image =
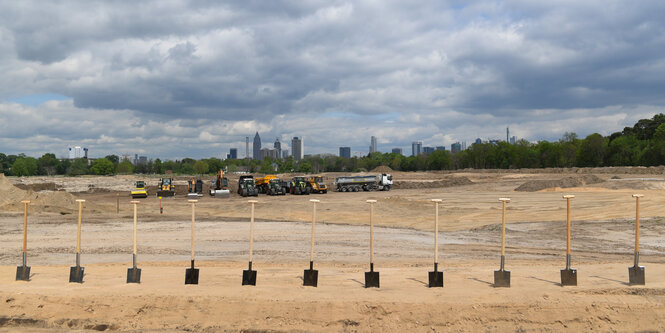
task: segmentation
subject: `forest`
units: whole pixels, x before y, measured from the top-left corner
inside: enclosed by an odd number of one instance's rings
[[[560,140],[552,142],[543,140],[535,143],[524,140],[511,144],[506,142],[473,144],[467,149],[454,154],[449,151],[438,151],[418,156],[404,156],[400,154],[376,152],[362,157],[344,158],[332,155],[320,155],[306,156],[303,160],[297,161],[290,157],[282,160],[267,159],[262,161],[239,159],[222,160],[218,158],[170,160],[153,159],[144,164],[135,165],[114,155],[89,161],[85,159],[59,159],[52,153],[47,153],[38,158],[30,157],[24,154],[12,155],[0,154],[0,172],[14,176],[51,175],[66,175],[70,176],[87,175],[142,174],[213,174],[224,168],[228,172],[241,171],[269,173],[301,172],[305,173],[332,172],[352,172],[367,171],[383,165],[401,171],[451,170],[468,168],[479,169],[551,168],[572,167],[637,166],[652,166],[665,165],[665,114],[656,114],[652,119],[640,119],[633,127],[627,127],[606,137],[596,132],[580,139],[575,133],[565,133]]]

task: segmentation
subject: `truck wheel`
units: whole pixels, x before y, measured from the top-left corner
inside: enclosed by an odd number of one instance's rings
[[[391,189],[391,187],[392,186],[388,185],[384,187],[385,192],[386,191],[390,191]]]
[[[242,189],[240,194],[241,194],[242,197],[247,197],[248,195],[248,194],[246,189]]]
[[[325,194],[327,193],[327,190],[323,190],[322,193]]]

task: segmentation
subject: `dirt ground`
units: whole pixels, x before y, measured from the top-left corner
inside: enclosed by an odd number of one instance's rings
[[[138,263],[143,270],[141,285],[125,284],[126,267],[131,266],[132,236],[132,209],[128,192],[137,176],[0,178],[0,331],[71,331],[249,331],[262,332],[343,331],[352,332],[381,331],[665,331],[665,198],[661,195],[665,186],[662,169],[611,169],[542,170],[393,173],[397,185],[393,191],[314,194],[307,196],[261,196],[257,197],[253,264],[258,273],[257,287],[240,286],[243,269],[247,269],[250,207],[246,199],[233,194],[227,199],[201,197],[196,209],[196,264],[200,269],[200,285],[184,286],[184,274],[191,255],[191,207],[184,196],[167,199],[160,201],[152,194],[138,205]],[[635,202],[633,193],[641,193],[641,264],[646,266],[647,286],[628,286],[627,268],[633,263]],[[493,288],[493,271],[499,268],[501,197],[511,197],[507,212],[507,267],[512,273],[512,288]],[[559,270],[565,267],[566,202],[561,195],[572,194],[572,241],[573,267],[579,269],[578,287],[560,287]],[[434,207],[431,198],[442,198],[440,209],[439,259],[446,286],[440,290],[427,288],[427,272],[432,270]],[[86,273],[83,284],[68,284],[69,267],[75,263],[77,199],[85,199],[82,234],[82,263]],[[369,199],[375,199],[375,265],[381,276],[381,289],[365,289],[363,272],[369,269]],[[321,200],[317,211],[315,269],[319,269],[319,288],[302,287],[302,275],[309,263],[312,205],[313,198]],[[28,263],[32,268],[31,282],[14,282],[16,265],[20,263],[23,225],[22,200],[31,200],[28,233]],[[337,174],[324,174],[329,185]],[[158,178],[143,178],[152,187]],[[175,184],[183,185],[187,177],[180,177]]]

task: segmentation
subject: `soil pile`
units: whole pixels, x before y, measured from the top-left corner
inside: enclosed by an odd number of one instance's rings
[[[379,166],[370,171],[370,172],[377,173],[393,173],[394,171],[394,170],[387,166]]]
[[[532,192],[538,191],[551,188],[568,188],[584,186],[585,185],[602,183],[604,180],[594,175],[583,175],[581,176],[574,176],[562,178],[558,180],[532,180],[524,183],[515,189],[515,191]]]
[[[46,182],[48,183],[44,183],[22,184],[16,184],[15,186],[23,190],[31,190],[36,192],[41,191],[57,191],[58,189],[57,185],[55,183],[51,182]]]
[[[31,201],[31,206],[35,207],[34,209],[38,211],[44,211],[55,212],[62,211],[62,209],[73,210],[77,207],[75,199],[73,195],[62,191],[52,192],[35,192],[31,190],[23,190],[11,184],[7,178],[2,174],[0,174],[0,207],[5,210],[22,210],[23,208],[21,201],[27,200]]]
[[[452,187],[457,186],[470,185],[474,184],[470,179],[464,176],[459,177],[451,177],[446,179],[428,182],[408,181],[395,181],[392,188],[399,189],[411,189],[434,188],[441,188]]]

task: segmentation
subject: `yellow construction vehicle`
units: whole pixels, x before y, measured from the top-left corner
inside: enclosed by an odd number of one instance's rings
[[[161,178],[160,181],[157,193],[157,197],[171,197],[175,196],[175,186],[173,183],[172,178]]]
[[[131,191],[131,195],[133,199],[142,198],[147,198],[148,194],[145,188],[145,182],[143,181],[136,181],[135,185],[135,189]]]
[[[328,189],[327,186],[324,182],[322,176],[313,176],[309,178],[308,179],[308,186],[310,190],[310,193],[319,193],[326,194]]]
[[[230,192],[228,188],[228,179],[223,176],[223,170],[220,170],[217,174],[215,179],[212,180],[210,185],[209,192],[210,196],[221,198],[225,198],[230,196]]]
[[[278,177],[274,175],[267,175],[260,178],[256,178],[256,185],[260,194],[261,193],[272,195],[286,195],[286,189],[282,185],[282,183]]]

